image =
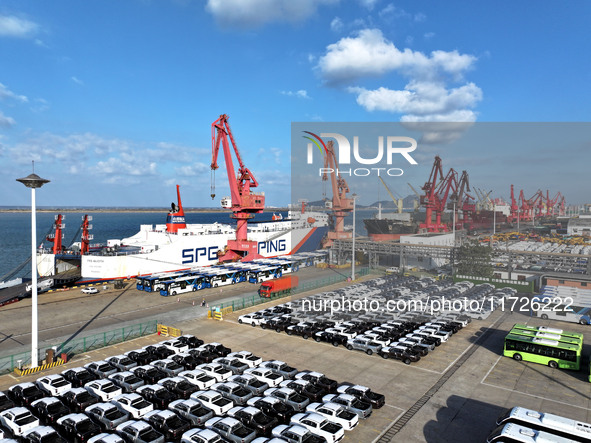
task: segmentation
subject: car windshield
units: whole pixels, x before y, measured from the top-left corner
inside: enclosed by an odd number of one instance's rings
[[[55,387],[61,387],[65,386],[69,384],[65,379],[59,378],[61,379],[57,379],[52,382],[51,385]]]
[[[108,364],[101,364],[97,369],[102,372],[107,372],[112,371],[112,367]]]
[[[17,415],[14,420],[14,423],[20,426],[33,422],[37,419],[28,412],[21,414]]]
[[[102,386],[101,390],[105,392],[112,392],[119,389],[118,387],[111,383],[106,383]]]

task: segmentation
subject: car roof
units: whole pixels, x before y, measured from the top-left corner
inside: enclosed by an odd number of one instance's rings
[[[53,433],[56,433],[56,430],[50,426],[38,426],[28,431],[24,434],[26,436],[34,432],[41,436],[44,436],[49,435]]]
[[[0,414],[4,414],[5,412],[9,412],[15,415],[24,413],[26,412],[30,414],[29,410],[24,407],[18,406],[16,407],[14,407],[1,412]]]
[[[76,422],[84,420],[89,419],[88,416],[82,413],[72,413],[64,416],[58,419],[57,422],[60,423],[68,419],[74,420]]]
[[[36,400],[30,404],[34,406],[35,406],[38,404],[49,404],[59,402],[59,399],[56,397],[43,397],[43,398]]]

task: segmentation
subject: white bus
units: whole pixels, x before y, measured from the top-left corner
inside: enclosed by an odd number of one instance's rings
[[[209,287],[209,282],[207,277],[202,275],[194,275],[192,276],[187,276],[164,282],[163,283],[164,287],[160,291],[160,295],[165,296],[182,294],[183,293],[200,290]]]
[[[547,443],[573,443],[572,439],[567,438],[546,432],[536,430],[512,423],[510,423],[503,426],[500,426],[493,431],[486,440],[487,443]]]
[[[513,424],[540,431],[556,435],[560,437],[567,438],[571,441],[586,442],[591,442],[591,424],[575,420],[552,414],[540,412],[520,407],[515,407],[506,411],[498,417],[496,424],[502,426],[509,424]]]

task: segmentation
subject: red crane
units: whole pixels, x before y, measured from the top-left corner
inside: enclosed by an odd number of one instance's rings
[[[255,193],[250,189],[258,187],[258,183],[251,171],[244,165],[229,125],[227,115],[223,114],[212,125],[212,157],[211,168],[213,172],[219,168],[217,161],[220,145],[222,144],[227,173],[231,195],[231,202],[228,206],[233,210],[231,217],[237,220],[236,240],[229,240],[226,249],[218,252],[218,258],[220,262],[241,260],[248,261],[261,257],[258,253],[257,242],[247,239],[247,221],[252,218],[255,214],[263,212],[265,204],[264,193]],[[228,140],[229,139],[239,164],[238,176],[235,172]],[[215,183],[212,177],[212,200],[215,196]]]
[[[89,230],[92,229],[92,225],[89,224],[89,221],[93,219],[86,214],[83,218],[82,226],[81,243],[80,254],[83,255],[88,254],[89,250],[89,242],[94,238],[90,233],[89,235]]]
[[[54,224],[55,232],[46,236],[46,240],[53,243],[52,250],[53,254],[58,254],[62,252],[63,248],[62,243],[63,235],[62,231],[64,227],[63,221],[64,217],[60,214],[55,216],[55,220]]]
[[[432,219],[433,212],[436,206],[435,195],[436,189],[443,176],[442,164],[440,156],[435,156],[434,162],[428,181],[420,189],[425,192],[420,198],[420,204],[425,207],[426,211],[425,222],[419,225],[420,230],[425,230],[431,232],[435,229]]]
[[[335,239],[351,238],[353,233],[344,231],[344,218],[353,211],[354,200],[346,196],[350,191],[345,179],[340,176],[338,163],[334,148],[333,141],[326,142],[326,154],[324,160],[324,171],[333,171],[329,173],[324,172],[321,180],[326,181],[330,178],[333,196],[332,201],[332,213],[334,224],[334,230],[329,232],[324,246],[330,246]]]
[[[459,229],[466,227],[471,228],[473,221],[473,215],[476,209],[475,199],[467,193],[470,192],[469,176],[466,170],[463,170],[458,183],[458,192],[453,194],[450,198],[451,200],[456,202],[456,209],[462,210],[462,217],[455,226]]]
[[[440,183],[437,188],[435,194],[435,204],[436,220],[433,232],[448,232],[449,228],[448,225],[442,222],[442,216],[446,208],[447,202],[449,195],[457,193],[458,185],[457,172],[452,168],[451,168],[444,179]]]
[[[510,224],[517,220],[517,216],[519,209],[518,203],[517,202],[515,198],[514,190],[514,186],[515,185],[511,184],[510,191],[511,202],[510,209],[510,214],[507,220]]]

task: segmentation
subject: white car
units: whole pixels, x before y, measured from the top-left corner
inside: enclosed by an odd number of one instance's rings
[[[72,384],[65,379],[62,375],[48,375],[37,379],[36,383],[40,390],[52,396],[58,396],[69,389],[72,388]]]
[[[344,430],[341,425],[330,421],[322,415],[316,413],[308,412],[309,413],[297,414],[291,418],[291,424],[302,426],[306,428],[315,434],[325,438],[327,442],[336,442],[340,440],[344,437]]]
[[[330,402],[325,403],[312,403],[306,407],[306,411],[316,413],[322,415],[330,421],[341,425],[343,429],[348,431],[354,429],[359,422],[359,417],[355,413],[347,411],[343,406]]]
[[[248,369],[243,373],[250,374],[254,376],[262,382],[267,383],[271,387],[277,387],[283,380],[284,382],[284,377],[278,374],[274,373],[271,369],[267,368],[262,368],[252,368]]]
[[[216,379],[216,382],[221,382],[226,380],[233,375],[232,371],[225,368],[219,363],[211,362],[213,363],[208,363],[202,364],[197,366],[196,369],[199,369],[203,371],[208,375]]]
[[[208,374],[204,371],[199,369],[191,370],[180,372],[178,376],[182,377],[192,384],[198,387],[199,389],[204,390],[216,383],[216,379]]]
[[[228,358],[234,358],[247,365],[251,368],[257,366],[262,362],[262,358],[255,355],[248,351],[240,351],[236,352],[233,352],[227,355]]]
[[[81,292],[87,294],[95,294],[99,293],[99,290],[97,288],[93,287],[86,287],[81,289]]]
[[[103,379],[93,381],[89,382],[84,385],[84,388],[92,394],[100,398],[103,402],[107,402],[111,400],[117,396],[122,394],[122,389],[114,384],[112,381]]]
[[[119,436],[115,434],[106,433],[102,433],[93,437],[88,440],[88,443],[124,443],[124,440]]]
[[[188,345],[178,340],[165,340],[167,341],[162,341],[160,344],[175,352],[176,354],[183,353],[187,353],[189,349]]]
[[[195,428],[191,429],[183,434],[181,439],[181,443],[223,443],[224,440],[222,438],[219,434],[209,429],[203,429]]]
[[[263,315],[257,312],[254,313],[246,314],[245,314],[238,317],[238,322],[241,324],[249,324],[253,326],[254,327],[260,325],[262,320],[264,319]]]
[[[130,413],[132,417],[136,418],[140,418],[150,411],[154,410],[153,404],[149,402],[142,397],[136,393],[129,393],[120,395],[114,398],[111,402],[116,405],[119,409]]]
[[[234,407],[234,403],[230,400],[225,398],[218,392],[209,390],[210,391],[199,391],[191,394],[190,398],[194,400],[199,401],[206,407],[212,410],[215,414],[220,416],[225,414]]]
[[[0,423],[17,437],[23,436],[28,431],[40,425],[40,421],[32,415],[30,411],[23,407],[14,407],[1,412],[0,413]]]

